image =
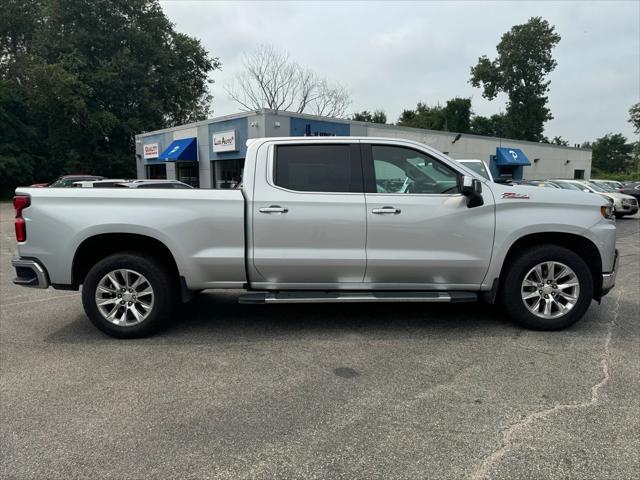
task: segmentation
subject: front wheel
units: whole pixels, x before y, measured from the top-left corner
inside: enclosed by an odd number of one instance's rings
[[[153,258],[141,254],[128,252],[111,255],[94,265],[85,278],[82,290],[82,299],[85,312],[93,324],[102,331],[116,338],[138,338],[152,334],[165,325],[174,307],[176,292],[167,269]]]
[[[524,327],[539,330],[557,330],[570,326],[582,317],[591,303],[594,288],[592,275],[587,264],[580,256],[568,249],[554,245],[541,245],[525,251],[510,266],[503,281],[502,298],[504,306],[514,321]]]

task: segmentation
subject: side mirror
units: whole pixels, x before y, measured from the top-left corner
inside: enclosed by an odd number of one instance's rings
[[[483,205],[484,201],[482,195],[482,182],[479,180],[467,175],[463,175],[460,179],[460,190],[462,194],[468,199],[467,204],[468,208],[472,208]]]

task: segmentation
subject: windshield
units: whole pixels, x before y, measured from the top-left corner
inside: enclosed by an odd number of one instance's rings
[[[554,181],[554,183],[558,185],[560,188],[564,189],[581,191],[583,190],[579,185],[567,182],[558,181]]]
[[[610,184],[592,182],[591,185],[596,187],[596,191],[598,187],[602,189],[603,191],[608,192],[616,192],[616,189]]]
[[[586,187],[591,189],[597,192],[602,193],[606,193],[609,191],[602,186],[594,183],[589,183],[591,184],[586,185]]]
[[[489,174],[488,173],[483,163],[481,162],[459,162],[461,163],[466,167],[475,172],[479,174],[483,177],[488,180],[490,180]]]

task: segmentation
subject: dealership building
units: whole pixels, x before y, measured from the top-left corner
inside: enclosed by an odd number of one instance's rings
[[[370,123],[264,109],[258,111],[231,115],[136,135],[137,176],[141,179],[176,179],[201,188],[234,188],[242,178],[247,139],[264,137],[329,136],[358,136],[408,139],[426,144],[456,159],[480,159],[486,161],[494,176],[510,175],[515,179],[590,178],[592,152],[586,149],[509,139]]]

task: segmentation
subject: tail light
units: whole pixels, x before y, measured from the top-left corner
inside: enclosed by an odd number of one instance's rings
[[[22,215],[22,211],[26,208],[30,206],[30,197],[27,195],[16,195],[13,199],[13,203],[15,211],[15,227],[16,239],[18,242],[22,242],[26,241],[26,222]]]

